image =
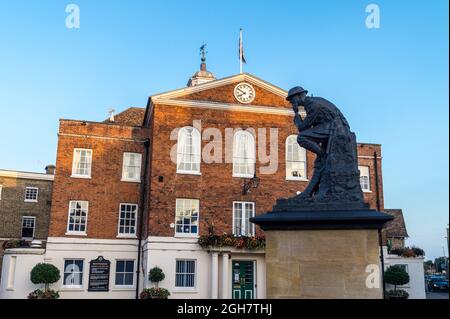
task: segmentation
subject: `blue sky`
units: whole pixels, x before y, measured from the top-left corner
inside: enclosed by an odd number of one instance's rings
[[[382,143],[385,208],[403,208],[410,236],[408,243],[426,249],[428,259],[442,255],[447,250],[445,229],[448,223],[449,181],[448,1],[372,1],[380,6],[381,24],[379,29],[369,29],[365,27],[366,7],[371,1],[149,1],[55,1],[10,1],[0,0],[0,168],[42,172],[46,164],[55,162],[59,118],[102,120],[107,117],[108,108],[113,107],[118,111],[130,106],[145,106],[148,95],[182,87],[199,66],[198,48],[205,41],[208,49],[208,68],[219,78],[239,73],[237,47],[239,28],[244,28],[244,44],[247,61],[244,70],[283,88],[302,85],[315,95],[330,99],[341,108],[361,142]],[[80,6],[80,29],[67,29],[65,8],[70,2]]]

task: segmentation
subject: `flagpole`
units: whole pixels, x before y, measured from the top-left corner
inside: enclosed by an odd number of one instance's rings
[[[243,73],[243,65],[242,58],[243,54],[242,41],[242,28],[240,28],[240,32],[239,49],[240,65],[240,73]]]

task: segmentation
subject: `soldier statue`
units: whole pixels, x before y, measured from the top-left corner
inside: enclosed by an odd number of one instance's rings
[[[332,103],[324,98],[307,96],[308,91],[299,86],[289,89],[288,95],[286,99],[290,102],[295,113],[294,122],[299,131],[297,141],[300,146],[316,154],[316,159],[314,165],[314,172],[310,182],[306,188],[297,198],[304,200],[313,200],[321,186],[329,188],[333,185],[321,185],[325,183],[322,177],[325,168],[336,163],[335,166],[341,166],[330,168],[334,171],[344,170],[338,161],[328,160],[329,154],[333,152],[337,153],[354,152],[356,155],[356,145],[347,150],[337,147],[332,148],[333,138],[336,134],[340,134],[339,138],[352,136],[348,122],[338,108]],[[305,107],[306,116],[303,120],[299,113],[299,107]],[[352,156],[352,161],[355,162],[348,171],[352,171],[356,164],[357,168],[356,156]],[[323,191],[329,193],[328,189]]]

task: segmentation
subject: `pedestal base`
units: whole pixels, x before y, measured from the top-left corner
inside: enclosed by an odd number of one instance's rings
[[[333,298],[338,299],[349,298],[378,299],[382,298],[382,291],[380,281],[377,288],[368,288],[366,284],[367,278],[371,273],[366,271],[368,265],[379,266],[379,254],[378,231],[370,228],[369,230],[274,230],[266,231],[266,274],[267,298]]]
[[[302,211],[276,211],[255,217],[250,220],[257,224],[266,232],[266,282],[268,298],[329,298],[342,299],[346,298],[369,299],[379,299],[383,296],[382,292],[379,235],[378,231],[384,223],[392,219],[390,215],[372,210],[330,210]]]

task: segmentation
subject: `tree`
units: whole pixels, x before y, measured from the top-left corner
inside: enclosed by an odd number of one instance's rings
[[[149,280],[153,283],[155,283],[156,288],[158,288],[159,282],[165,279],[165,275],[161,268],[157,267],[153,267],[155,268],[150,269],[149,274]]]
[[[45,263],[40,263],[35,265],[31,271],[30,277],[31,281],[35,284],[45,284],[45,293],[47,293],[49,289],[49,285],[56,282],[60,279],[60,272],[58,268],[51,264]]]
[[[432,260],[428,260],[424,262],[424,269],[425,273],[431,273],[434,266],[434,264]]]
[[[385,272],[384,276],[385,280],[385,282],[389,284],[394,285],[394,291],[396,291],[396,287],[399,285],[404,285],[408,283],[409,283],[410,279],[409,275],[404,268],[398,265],[393,265],[395,266],[390,266]]]

